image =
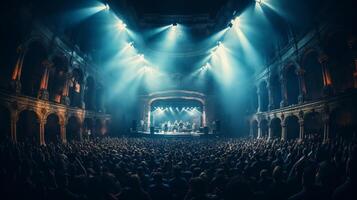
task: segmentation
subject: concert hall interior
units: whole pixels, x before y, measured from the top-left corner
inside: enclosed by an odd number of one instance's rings
[[[357,115],[357,0],[88,0],[6,0],[2,2],[0,39],[0,199],[30,199],[195,200],[266,199],[270,200],[301,199],[357,199]]]

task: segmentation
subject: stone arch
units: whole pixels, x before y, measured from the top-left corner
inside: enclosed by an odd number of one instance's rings
[[[32,43],[28,45],[28,48],[26,54],[24,58],[24,62],[22,66],[21,79],[22,94],[26,95],[34,97],[37,97],[40,86],[41,79],[45,68],[42,65],[43,61],[47,59],[48,55],[48,53],[44,45],[39,41],[33,41]]]
[[[2,105],[0,105],[0,141],[3,141],[11,137],[11,114],[9,109]]]
[[[259,126],[261,130],[261,137],[264,138],[268,137],[268,133],[269,129],[268,124],[268,120],[264,119],[263,118],[260,122],[260,126]]]
[[[68,71],[69,62],[67,58],[63,55],[57,55],[52,58],[53,66],[51,69],[49,74],[48,89],[50,95],[50,99],[58,103],[60,103],[61,96],[64,88]]]
[[[76,68],[72,70],[72,74],[69,87],[69,96],[71,104],[71,106],[78,107],[82,107],[82,104],[81,93],[83,89],[84,78],[84,74],[82,70],[80,68]]]
[[[60,120],[59,116],[57,114],[53,113],[52,113],[47,116],[47,118],[45,128],[45,136],[44,136],[46,144],[53,143],[57,143],[61,141],[60,134],[60,123],[59,125]]]
[[[350,57],[348,44],[347,41],[347,34],[342,30],[336,31],[326,36],[326,41],[325,50],[328,57],[329,58],[328,63],[331,73],[333,86],[336,92],[342,92],[348,89],[353,88],[353,83],[354,85],[353,78],[354,66]]]
[[[86,107],[86,109],[91,110],[95,110],[96,108],[96,83],[93,77],[92,76],[88,76],[86,79],[86,83],[85,92],[84,100]]]
[[[355,134],[356,134],[357,126],[357,112],[356,108],[342,107],[338,107],[331,112],[330,117],[330,138],[337,137],[352,138],[354,133]]]
[[[40,142],[39,129],[39,122],[40,118],[38,114],[35,111],[31,110],[24,110],[20,112],[19,117],[17,123],[17,131],[16,138],[18,142],[30,142],[39,144]]]
[[[321,114],[317,112],[313,111],[312,112],[306,113],[304,117],[304,134],[307,135],[316,135],[320,137],[324,136],[323,135],[323,123]]]
[[[288,105],[298,104],[299,90],[299,85],[298,78],[296,72],[296,66],[292,64],[289,64],[285,69],[286,81],[287,97]]]
[[[259,85],[259,100],[260,100],[259,104],[260,108],[259,106],[259,111],[262,112],[268,111],[269,99],[268,94],[267,83],[266,81],[262,81]]]
[[[253,120],[252,122],[251,120],[251,133],[253,138],[257,138],[258,136],[258,121],[257,120]]]
[[[287,134],[287,139],[294,139],[299,138],[299,134],[300,130],[299,121],[298,117],[294,115],[291,115],[286,117],[285,122]]]
[[[318,99],[322,96],[323,88],[323,84],[322,67],[318,60],[318,56],[319,56],[318,52],[314,50],[310,50],[305,53],[305,54],[302,61],[302,67],[304,68],[305,72],[304,77],[305,75],[305,82],[307,93],[307,99],[310,100],[314,100]]]
[[[272,98],[274,103],[271,108],[274,109],[276,109],[280,107],[280,103],[282,99],[281,89],[280,78],[279,74],[276,72],[274,73],[272,73],[270,79],[270,83]]]
[[[73,115],[69,117],[68,120],[66,128],[66,135],[67,141],[80,141],[81,137],[81,122],[79,118],[79,117]]]
[[[276,117],[277,118],[273,118],[270,123],[271,131],[271,137],[274,138],[280,138],[282,133],[281,121],[280,119]]]

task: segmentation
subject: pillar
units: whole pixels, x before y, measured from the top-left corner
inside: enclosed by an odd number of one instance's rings
[[[147,108],[147,125],[148,131],[150,131],[151,121],[151,105],[148,105]]]
[[[202,127],[206,127],[207,126],[206,121],[206,107],[207,106],[203,105],[202,110]]]
[[[268,123],[268,140],[271,140],[272,138],[272,131],[271,120],[269,120]]]
[[[304,119],[301,119],[300,117],[299,122],[299,140],[303,140],[305,136],[304,135]]]
[[[281,139],[282,141],[286,141],[287,139],[287,132],[286,125],[285,121],[282,120],[281,125],[281,129],[282,127],[281,132],[282,132]]]
[[[257,112],[261,112],[262,110],[261,105],[262,107],[262,102],[261,93],[259,85],[257,87],[257,93],[258,103],[258,107]]]
[[[80,84],[80,108],[84,109],[86,108],[84,100],[85,91],[84,87],[85,89],[86,83],[84,82]]]
[[[10,121],[11,125],[11,138],[12,142],[16,143],[17,141],[17,127],[18,115],[17,111],[11,111],[11,120],[10,118],[11,122]]]
[[[305,70],[304,70],[301,68],[300,68],[296,70],[296,73],[298,77],[299,87],[299,94],[298,101],[300,104],[304,102],[306,97],[306,86],[304,74],[305,74]]]
[[[41,120],[41,119],[38,121],[39,123],[40,138],[39,136],[40,140],[40,145],[45,145],[43,146],[47,145],[45,143],[45,128],[46,120],[44,119]]]
[[[286,106],[287,106],[288,102],[287,103],[288,98],[287,89],[287,82],[286,77],[284,73],[283,72],[280,76],[281,90],[281,95],[282,99],[280,103],[280,107],[282,108]]]
[[[321,54],[319,57],[319,61],[321,65],[322,70],[323,84],[324,82],[323,95],[326,96],[331,96],[333,92],[332,87],[332,81],[330,73],[328,66],[328,56],[324,54]]]
[[[18,56],[15,66],[13,70],[10,84],[11,88],[12,91],[16,94],[20,94],[21,92],[21,81],[20,81],[22,69],[24,59],[26,52],[26,50],[20,46],[17,50]]]
[[[330,128],[330,127],[329,123],[330,125],[329,121],[330,122],[329,118],[329,114],[325,113],[324,115],[323,113],[323,120],[322,118],[323,124],[323,141],[325,142],[329,140],[330,138],[330,132],[329,134]]]
[[[260,124],[260,122],[258,122],[257,127],[258,131],[258,135],[257,138],[260,139],[262,138],[262,132]]]
[[[50,69],[53,64],[50,61],[46,60],[44,61],[43,61],[42,65],[44,68],[44,72],[43,72],[40,84],[40,90],[39,88],[38,98],[45,100],[47,100],[49,99],[48,86],[48,82]]]
[[[70,105],[69,90],[70,75],[71,74],[67,73],[65,75],[65,81],[64,86],[62,91],[61,102],[63,104],[67,106],[69,106]]]
[[[62,143],[67,143],[66,136],[66,122],[67,121],[64,120],[60,121],[60,134]]]

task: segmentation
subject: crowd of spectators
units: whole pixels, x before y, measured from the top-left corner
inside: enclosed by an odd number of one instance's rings
[[[133,138],[123,137],[88,140],[80,142],[69,142],[65,144],[48,144],[44,146],[40,146],[29,143],[21,143],[13,144],[4,140],[0,145],[0,186],[1,199],[54,199],[63,200],[67,199],[156,200],[202,200],[211,199],[216,200],[250,199],[254,200],[265,199],[280,200],[289,199],[293,200],[304,199],[357,199],[357,189],[356,185],[357,173],[357,152],[355,139],[337,139],[324,142],[311,138],[303,141],[295,140],[290,141],[222,138]]]

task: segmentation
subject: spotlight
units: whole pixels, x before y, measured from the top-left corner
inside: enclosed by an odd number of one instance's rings
[[[107,2],[105,5],[105,10],[109,10],[110,8],[109,4]]]
[[[261,0],[255,0],[256,3],[260,5],[264,2]]]
[[[232,19],[229,26],[232,27],[238,27],[239,25],[239,17],[234,18],[236,19]]]
[[[140,61],[143,61],[145,58],[143,54],[139,54],[138,56]]]
[[[120,19],[117,25],[117,28],[121,31],[125,30],[125,29],[127,25],[122,21]]]

